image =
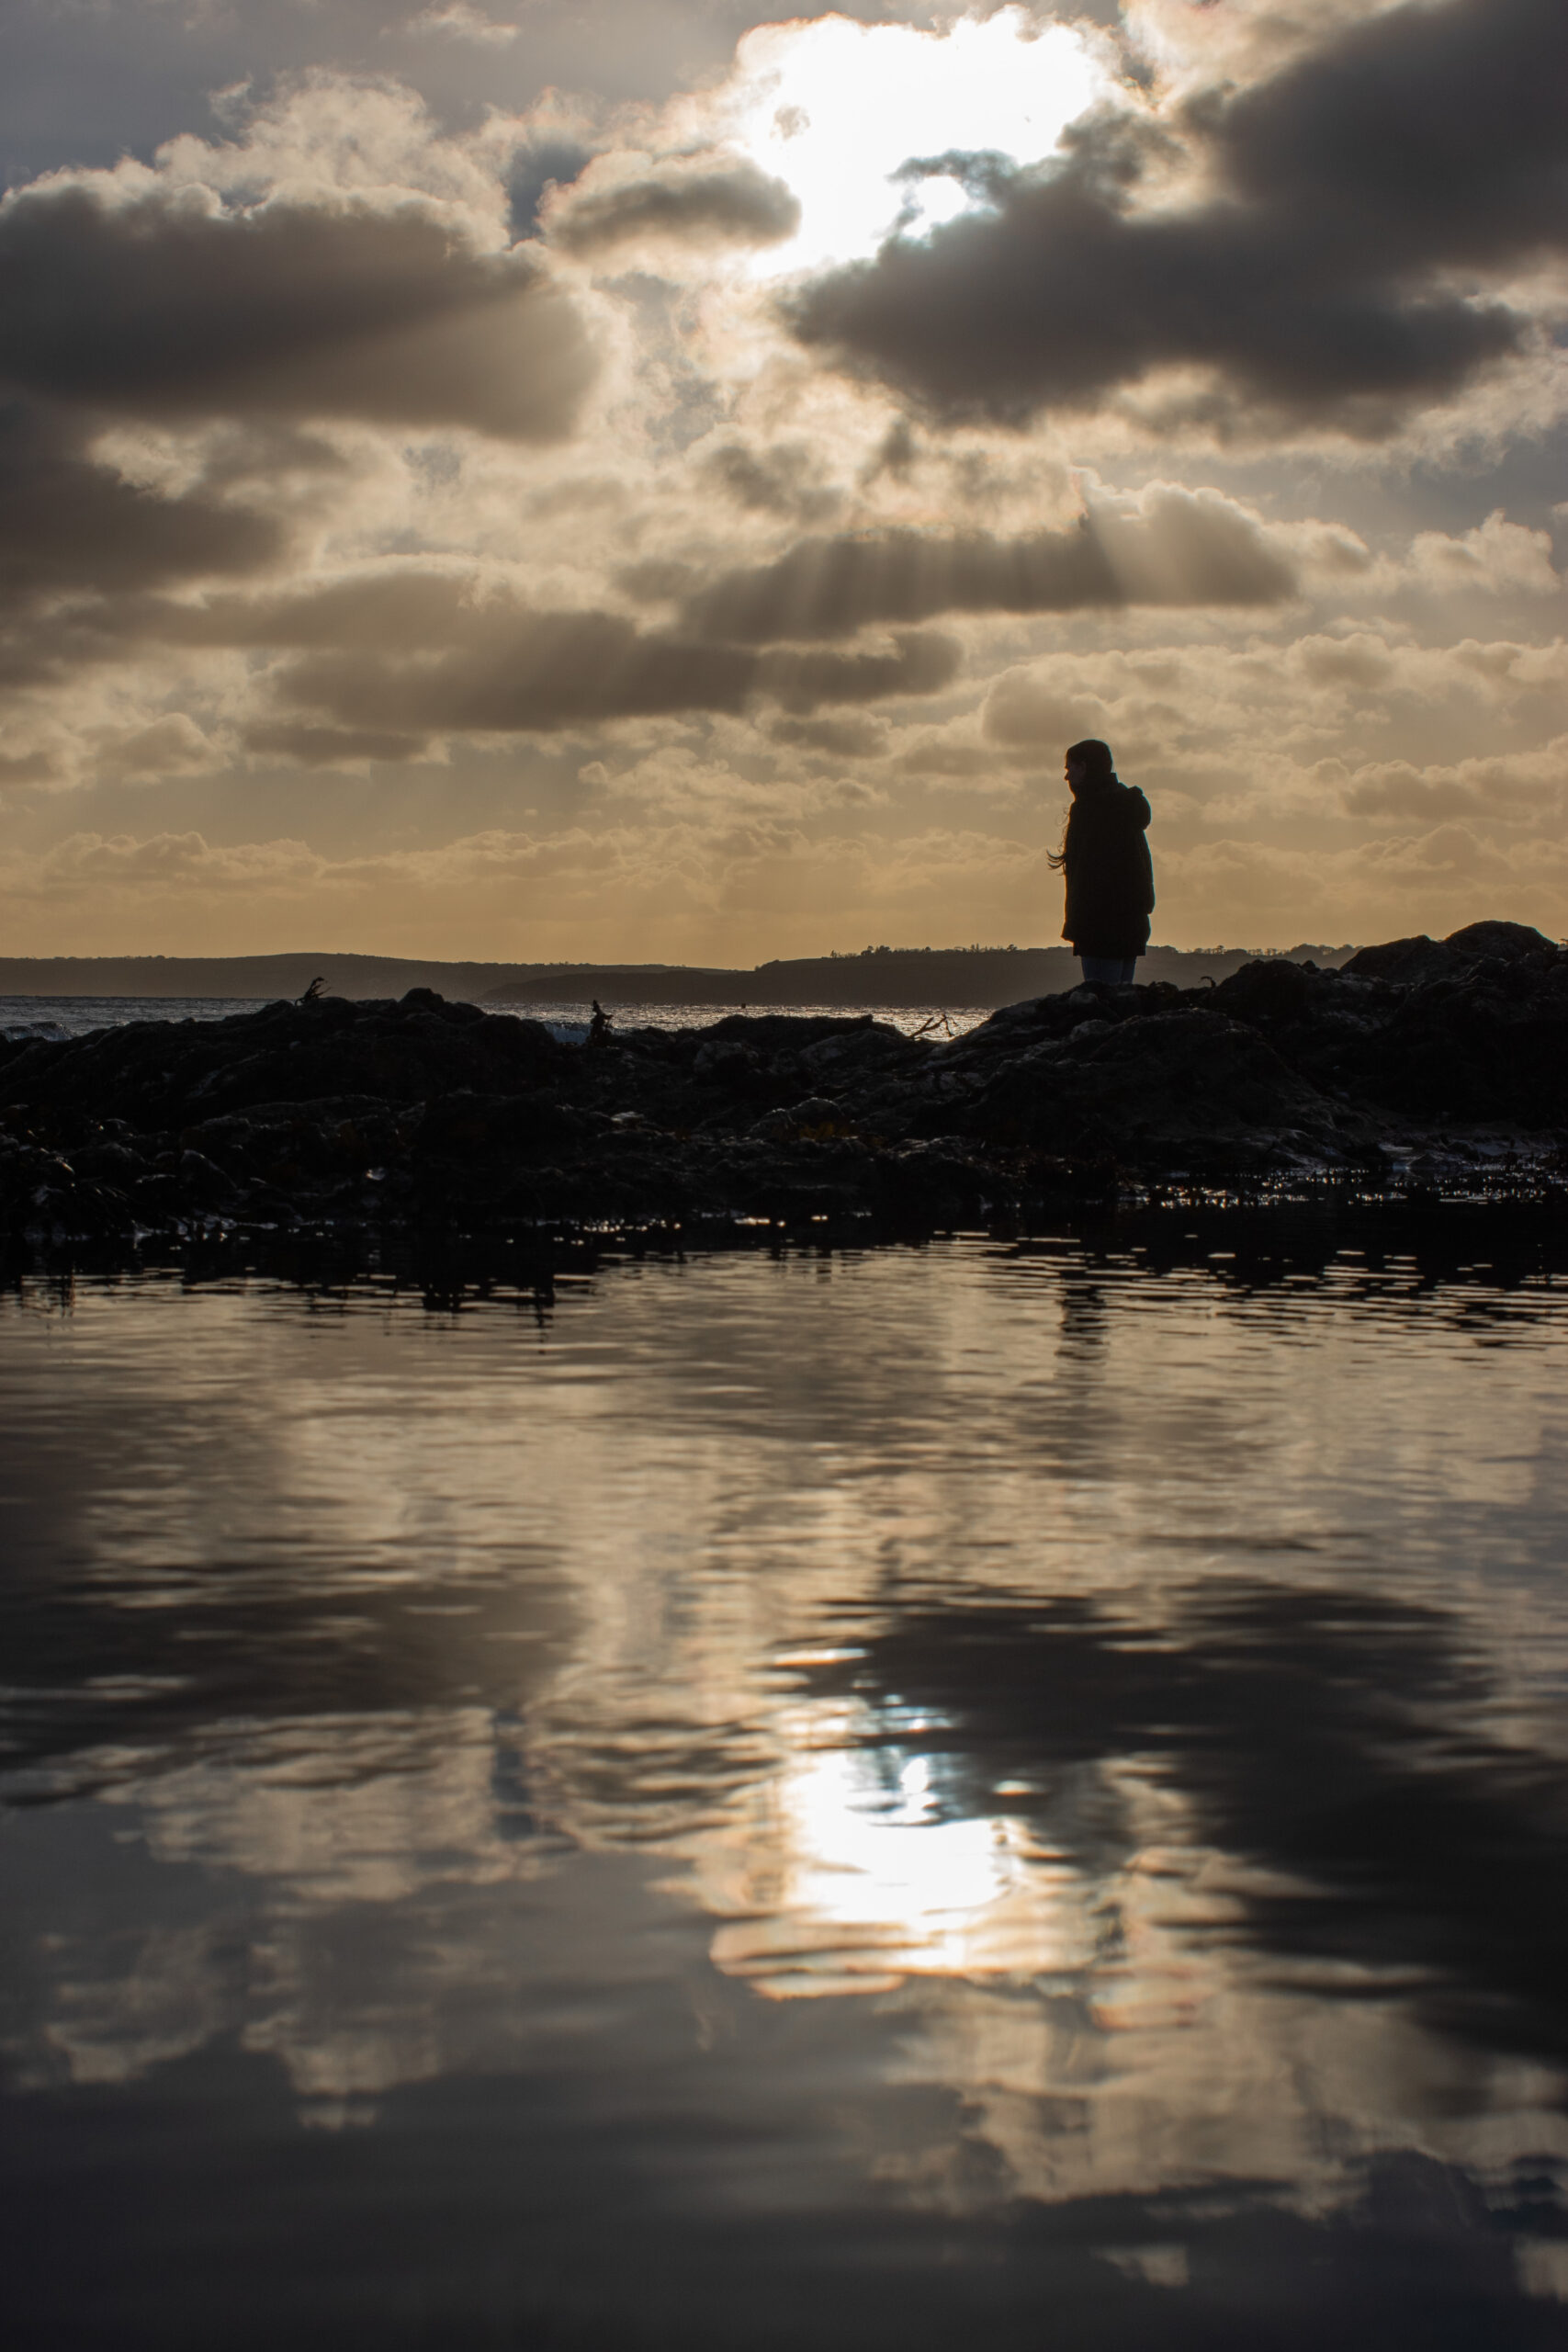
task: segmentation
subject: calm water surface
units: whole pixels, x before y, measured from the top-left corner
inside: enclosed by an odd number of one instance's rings
[[[1541,1277],[1505,1291],[1486,1265],[1431,1284],[1398,1258],[1247,1285],[1227,1256],[1170,1272],[1062,1243],[634,1264],[446,1315],[372,1281],[327,1296],[260,1281],[31,1282],[0,1305],[4,2297],[11,2342],[57,2346],[1562,2346],[1568,2339],[1568,1283]]]

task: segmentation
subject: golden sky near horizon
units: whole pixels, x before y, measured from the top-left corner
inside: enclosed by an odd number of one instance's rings
[[[1568,933],[1568,658],[1563,633],[1568,21],[1559,0],[1093,0],[1089,6],[868,6],[781,23],[737,0],[24,0],[0,33],[0,937],[10,954],[320,950],[740,963],[864,945],[1055,940],[1064,744],[1100,734],[1154,803],[1157,942],[1364,941],[1499,915]]]

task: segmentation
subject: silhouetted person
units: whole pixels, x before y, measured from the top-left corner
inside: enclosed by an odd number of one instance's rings
[[[1087,739],[1067,749],[1064,772],[1073,796],[1059,853],[1050,855],[1049,864],[1066,874],[1066,914],[1062,936],[1071,943],[1087,981],[1130,983],[1134,979],[1136,960],[1145,954],[1151,931],[1149,918],[1156,902],[1152,865],[1145,833],[1153,812],[1142,790],[1123,785],[1114,773],[1110,748],[1098,739]]]
[[[596,1047],[605,1046],[611,1041],[612,1021],[596,998],[592,1001],[592,1016],[587,1037],[587,1045]]]

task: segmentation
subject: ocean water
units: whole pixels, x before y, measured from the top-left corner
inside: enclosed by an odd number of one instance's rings
[[[0,1035],[7,1039],[59,1039],[82,1035],[95,1030],[154,1021],[214,1020],[260,1010],[267,1000],[170,998],[0,996]]]
[[[210,1021],[261,1010],[268,999],[0,997],[0,1035],[7,1039],[58,1039],[78,1036],[94,1030],[149,1021]],[[792,1012],[854,1017],[872,1012],[878,1021],[935,1039],[964,1035],[988,1016],[983,1010],[921,1007],[803,1006],[785,1008]],[[733,1012],[778,1012],[778,1007],[616,1004],[607,1008],[616,1027],[704,1028]],[[587,1035],[592,1007],[586,1001],[566,1001],[540,1005],[486,1005],[494,1016],[540,1019],[564,1042],[581,1042]]]
[[[1325,1252],[1288,1221],[1214,1219],[1164,1251],[1110,1238],[634,1261],[434,1310],[388,1276],[333,1286],[170,1272],[17,1284],[0,1297],[0,2041],[6,2341],[45,2346],[953,2347],[1111,2352],[1413,2345],[1505,2351],[1568,2343],[1568,1278],[1476,1220],[1440,1260],[1416,1237]]]

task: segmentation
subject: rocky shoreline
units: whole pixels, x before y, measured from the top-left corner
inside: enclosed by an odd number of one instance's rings
[[[398,1001],[282,1002],[221,1022],[150,1022],[64,1040],[0,1042],[0,1232],[16,1243],[133,1247],[150,1238],[325,1229],[483,1236],[658,1227],[694,1240],[739,1228],[912,1233],[1027,1223],[1071,1205],[1213,1187],[1281,1193],[1334,1182],[1384,1193],[1559,1197],[1568,1170],[1568,952],[1524,926],[1487,922],[1438,942],[1421,937],[1362,950],[1339,971],[1267,957],[1208,989],[1085,987],[1007,1007],[961,1038],[910,1037],[871,1017],[732,1016],[705,1030],[615,1032],[603,1045],[563,1045],[544,1025],[413,989]]]

